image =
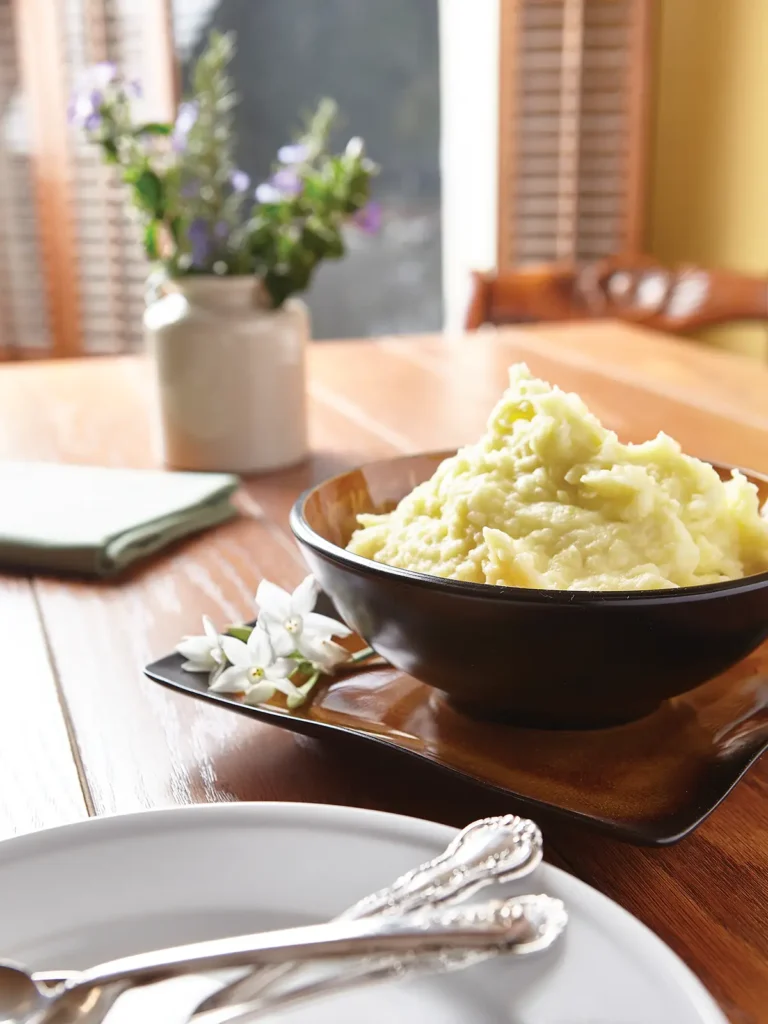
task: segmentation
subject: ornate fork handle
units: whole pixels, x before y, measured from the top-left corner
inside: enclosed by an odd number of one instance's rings
[[[479,889],[496,881],[507,882],[527,875],[541,862],[543,848],[541,832],[533,821],[513,815],[478,820],[468,826],[454,839],[440,856],[402,875],[390,886],[360,900],[341,915],[341,919],[357,919],[385,913],[402,914],[427,905],[437,905],[467,898]]]
[[[438,963],[453,952],[474,951],[500,953],[519,944],[535,940],[537,926],[522,900],[508,899],[465,908],[427,908],[404,915],[337,922],[207,941],[153,951],[100,964],[74,975],[32,1018],[36,1024],[100,1024],[118,997],[128,989],[185,975],[206,973],[230,968],[284,963],[285,959],[305,962],[349,961],[386,957],[416,964],[420,957],[436,958]]]
[[[479,820],[469,825],[453,840],[442,854],[399,877],[392,885],[359,901],[340,916],[339,920],[353,920],[387,914],[403,914],[423,907],[458,902],[494,882],[510,882],[531,873],[543,859],[543,844],[540,830],[533,821],[512,814]],[[299,969],[296,965],[288,963],[280,966],[257,969],[227,985],[202,1001],[196,1009],[193,1019],[214,1009],[227,1006],[249,1004],[265,996],[278,983]]]
[[[281,1009],[324,996],[393,979],[400,979],[432,974],[441,974],[463,969],[492,958],[503,952],[497,949],[445,950],[435,954],[408,953],[397,956],[374,957],[336,967],[333,973],[275,993],[270,993],[250,1004],[223,1007],[206,1013],[199,1024],[248,1024]],[[529,936],[502,951],[522,956],[542,951],[550,946],[561,934],[567,922],[567,915],[561,901],[542,895],[525,895],[511,901],[528,922]],[[472,914],[474,908],[461,908],[460,915]],[[479,907],[481,914],[488,912]]]

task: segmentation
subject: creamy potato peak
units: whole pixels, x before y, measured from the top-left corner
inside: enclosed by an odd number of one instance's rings
[[[724,483],[709,464],[683,454],[678,443],[663,433],[646,443],[624,445],[593,416],[581,399],[532,376],[524,364],[511,366],[509,387],[493,411],[482,438],[439,465],[432,478],[413,489],[390,514],[358,516],[360,525],[347,546],[350,551],[386,564],[441,577],[481,583],[559,590],[639,590],[698,585],[733,579],[768,569],[768,521],[760,511],[756,487],[737,471]]]

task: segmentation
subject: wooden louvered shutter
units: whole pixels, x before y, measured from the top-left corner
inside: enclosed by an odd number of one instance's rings
[[[97,61],[114,61],[125,75],[143,80],[148,118],[171,118],[175,104],[175,80],[169,0],[0,0],[0,50],[4,58],[0,75],[0,104],[5,122],[0,149],[0,260],[7,287],[0,303],[0,356],[67,355],[128,351],[140,345],[144,281],[147,269],[124,193],[111,169],[103,166],[98,156],[67,123],[68,98],[84,68]]]
[[[557,260],[587,260],[619,252],[640,251],[642,238],[650,67],[650,0],[501,0],[500,119],[498,231],[498,267]]]
[[[82,346],[85,353],[130,351],[140,346],[147,265],[140,243],[138,224],[131,214],[126,194],[113,169],[104,166],[96,149],[87,145],[77,132],[70,135],[72,171],[72,201],[78,256]],[[146,0],[68,0],[64,46],[69,89],[73,87],[84,66],[103,61],[113,62],[128,79],[136,79],[144,85],[144,100],[157,116],[169,116],[158,101],[157,80],[152,64],[158,53],[153,38],[159,19],[166,17],[162,4]],[[170,51],[165,60],[171,61]]]
[[[29,111],[21,85],[21,71],[18,58],[13,10],[10,0],[0,0],[0,110],[2,118],[0,137],[0,276],[4,284],[0,296],[0,358],[13,357],[23,346],[45,351],[49,347],[48,308],[43,271],[38,219],[33,199],[35,184],[29,150]]]

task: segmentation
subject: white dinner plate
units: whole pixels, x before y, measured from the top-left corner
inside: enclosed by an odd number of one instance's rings
[[[154,947],[329,919],[369,892],[389,883],[399,874],[441,851],[455,832],[444,826],[399,816],[342,807],[266,803],[208,805],[101,818],[0,842],[0,958],[13,958],[39,969],[75,968]],[[548,952],[526,960],[500,959],[449,976],[395,982],[297,1007],[269,1020],[326,1024],[616,1024],[728,1024],[697,978],[655,935],[609,899],[560,870],[545,864],[533,875],[505,891],[547,892],[564,900],[571,918],[564,941]],[[211,988],[210,978],[168,983],[163,992],[143,990],[122,999],[108,1020],[117,1024],[168,1024],[183,1019],[183,1009]]]

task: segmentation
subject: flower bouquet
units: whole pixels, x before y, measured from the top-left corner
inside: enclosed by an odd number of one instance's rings
[[[371,179],[378,169],[366,154],[362,139],[353,137],[341,153],[330,153],[327,142],[336,117],[335,102],[324,98],[296,141],[279,149],[271,177],[252,189],[249,175],[236,166],[234,120],[237,98],[226,70],[234,54],[234,35],[213,33],[193,72],[194,95],[180,104],[174,123],[140,119],[141,83],[124,79],[113,64],[99,64],[89,69],[71,104],[70,118],[100,150],[106,162],[118,168],[143,227],[143,242],[147,257],[173,279],[183,275],[257,275],[270,305],[278,308],[289,296],[308,288],[312,274],[323,259],[338,259],[345,254],[343,227],[349,222],[370,233],[379,229],[381,211],[377,203],[370,201]]]
[[[153,390],[162,461],[171,468],[213,471],[260,472],[296,464],[307,455],[304,349],[310,334],[308,310],[295,295],[307,289],[320,262],[345,254],[344,230],[351,224],[368,233],[378,230],[382,211],[370,198],[371,180],[376,171],[360,138],[352,138],[341,152],[332,152],[328,144],[337,109],[331,99],[322,100],[295,141],[280,148],[268,179],[253,187],[248,174],[236,164],[234,118],[237,100],[227,70],[234,52],[233,36],[213,33],[193,72],[193,94],[181,104],[173,123],[140,118],[141,86],[122,77],[112,64],[93,67],[72,103],[71,117],[123,179],[140,222],[145,252],[153,267],[143,325],[158,384]]]
[[[233,625],[221,635],[208,616],[203,617],[203,635],[184,637],[175,650],[185,659],[182,665],[184,671],[208,674],[208,687],[213,692],[241,696],[245,704],[256,705],[270,701],[279,692],[285,695],[288,709],[292,710],[303,704],[321,676],[333,674],[339,667],[357,664],[376,656],[370,647],[352,654],[332,639],[350,637],[351,631],[342,622],[313,611],[320,591],[317,582],[311,574],[290,594],[267,579],[261,582],[256,593],[259,615],[255,626]]]

